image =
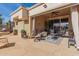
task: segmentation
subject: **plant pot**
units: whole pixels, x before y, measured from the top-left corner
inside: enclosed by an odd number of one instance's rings
[[[21,31],[21,36],[22,38],[26,38],[26,31],[24,30]]]
[[[13,32],[14,35],[17,35],[18,33],[17,29],[16,31],[15,29]]]

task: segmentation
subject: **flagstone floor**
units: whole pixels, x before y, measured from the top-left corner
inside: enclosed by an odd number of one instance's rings
[[[8,38],[10,44],[11,43],[15,43],[15,45],[13,46],[1,49],[0,50],[0,55],[5,56],[54,56],[55,55],[56,56],[61,55],[59,56],[63,55],[61,56],[66,55],[72,55],[70,56],[75,55],[79,55],[79,51],[77,51],[75,47],[70,47],[69,49],[67,43],[68,45],[68,39],[66,38],[63,39],[60,44],[55,44],[44,41],[36,42],[35,43],[33,39],[24,39],[19,36],[15,36],[11,34],[8,34],[10,35],[5,35],[0,37],[4,37]]]

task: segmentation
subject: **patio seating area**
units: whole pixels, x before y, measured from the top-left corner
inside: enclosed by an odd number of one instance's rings
[[[35,42],[41,41],[41,40],[45,41],[56,44],[59,44],[63,39],[64,38],[67,36],[64,34],[67,34],[62,32],[58,33],[54,33],[53,31],[49,32],[45,31],[43,31],[39,33],[35,36],[34,41]],[[68,37],[67,37],[68,39],[70,38]],[[68,33],[67,35],[69,36]],[[64,37],[64,35],[65,35],[65,36]]]

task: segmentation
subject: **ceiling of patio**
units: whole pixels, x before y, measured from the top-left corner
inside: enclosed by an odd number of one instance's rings
[[[79,5],[77,5],[78,11],[79,13]]]
[[[53,11],[50,13],[44,14],[39,16],[41,16],[47,18],[59,17],[60,16],[70,15],[70,8],[65,8],[65,9],[54,11]]]

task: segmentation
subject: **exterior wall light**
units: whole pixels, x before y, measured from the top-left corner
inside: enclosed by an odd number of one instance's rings
[[[47,8],[47,5],[45,4],[42,6],[45,8]]]

